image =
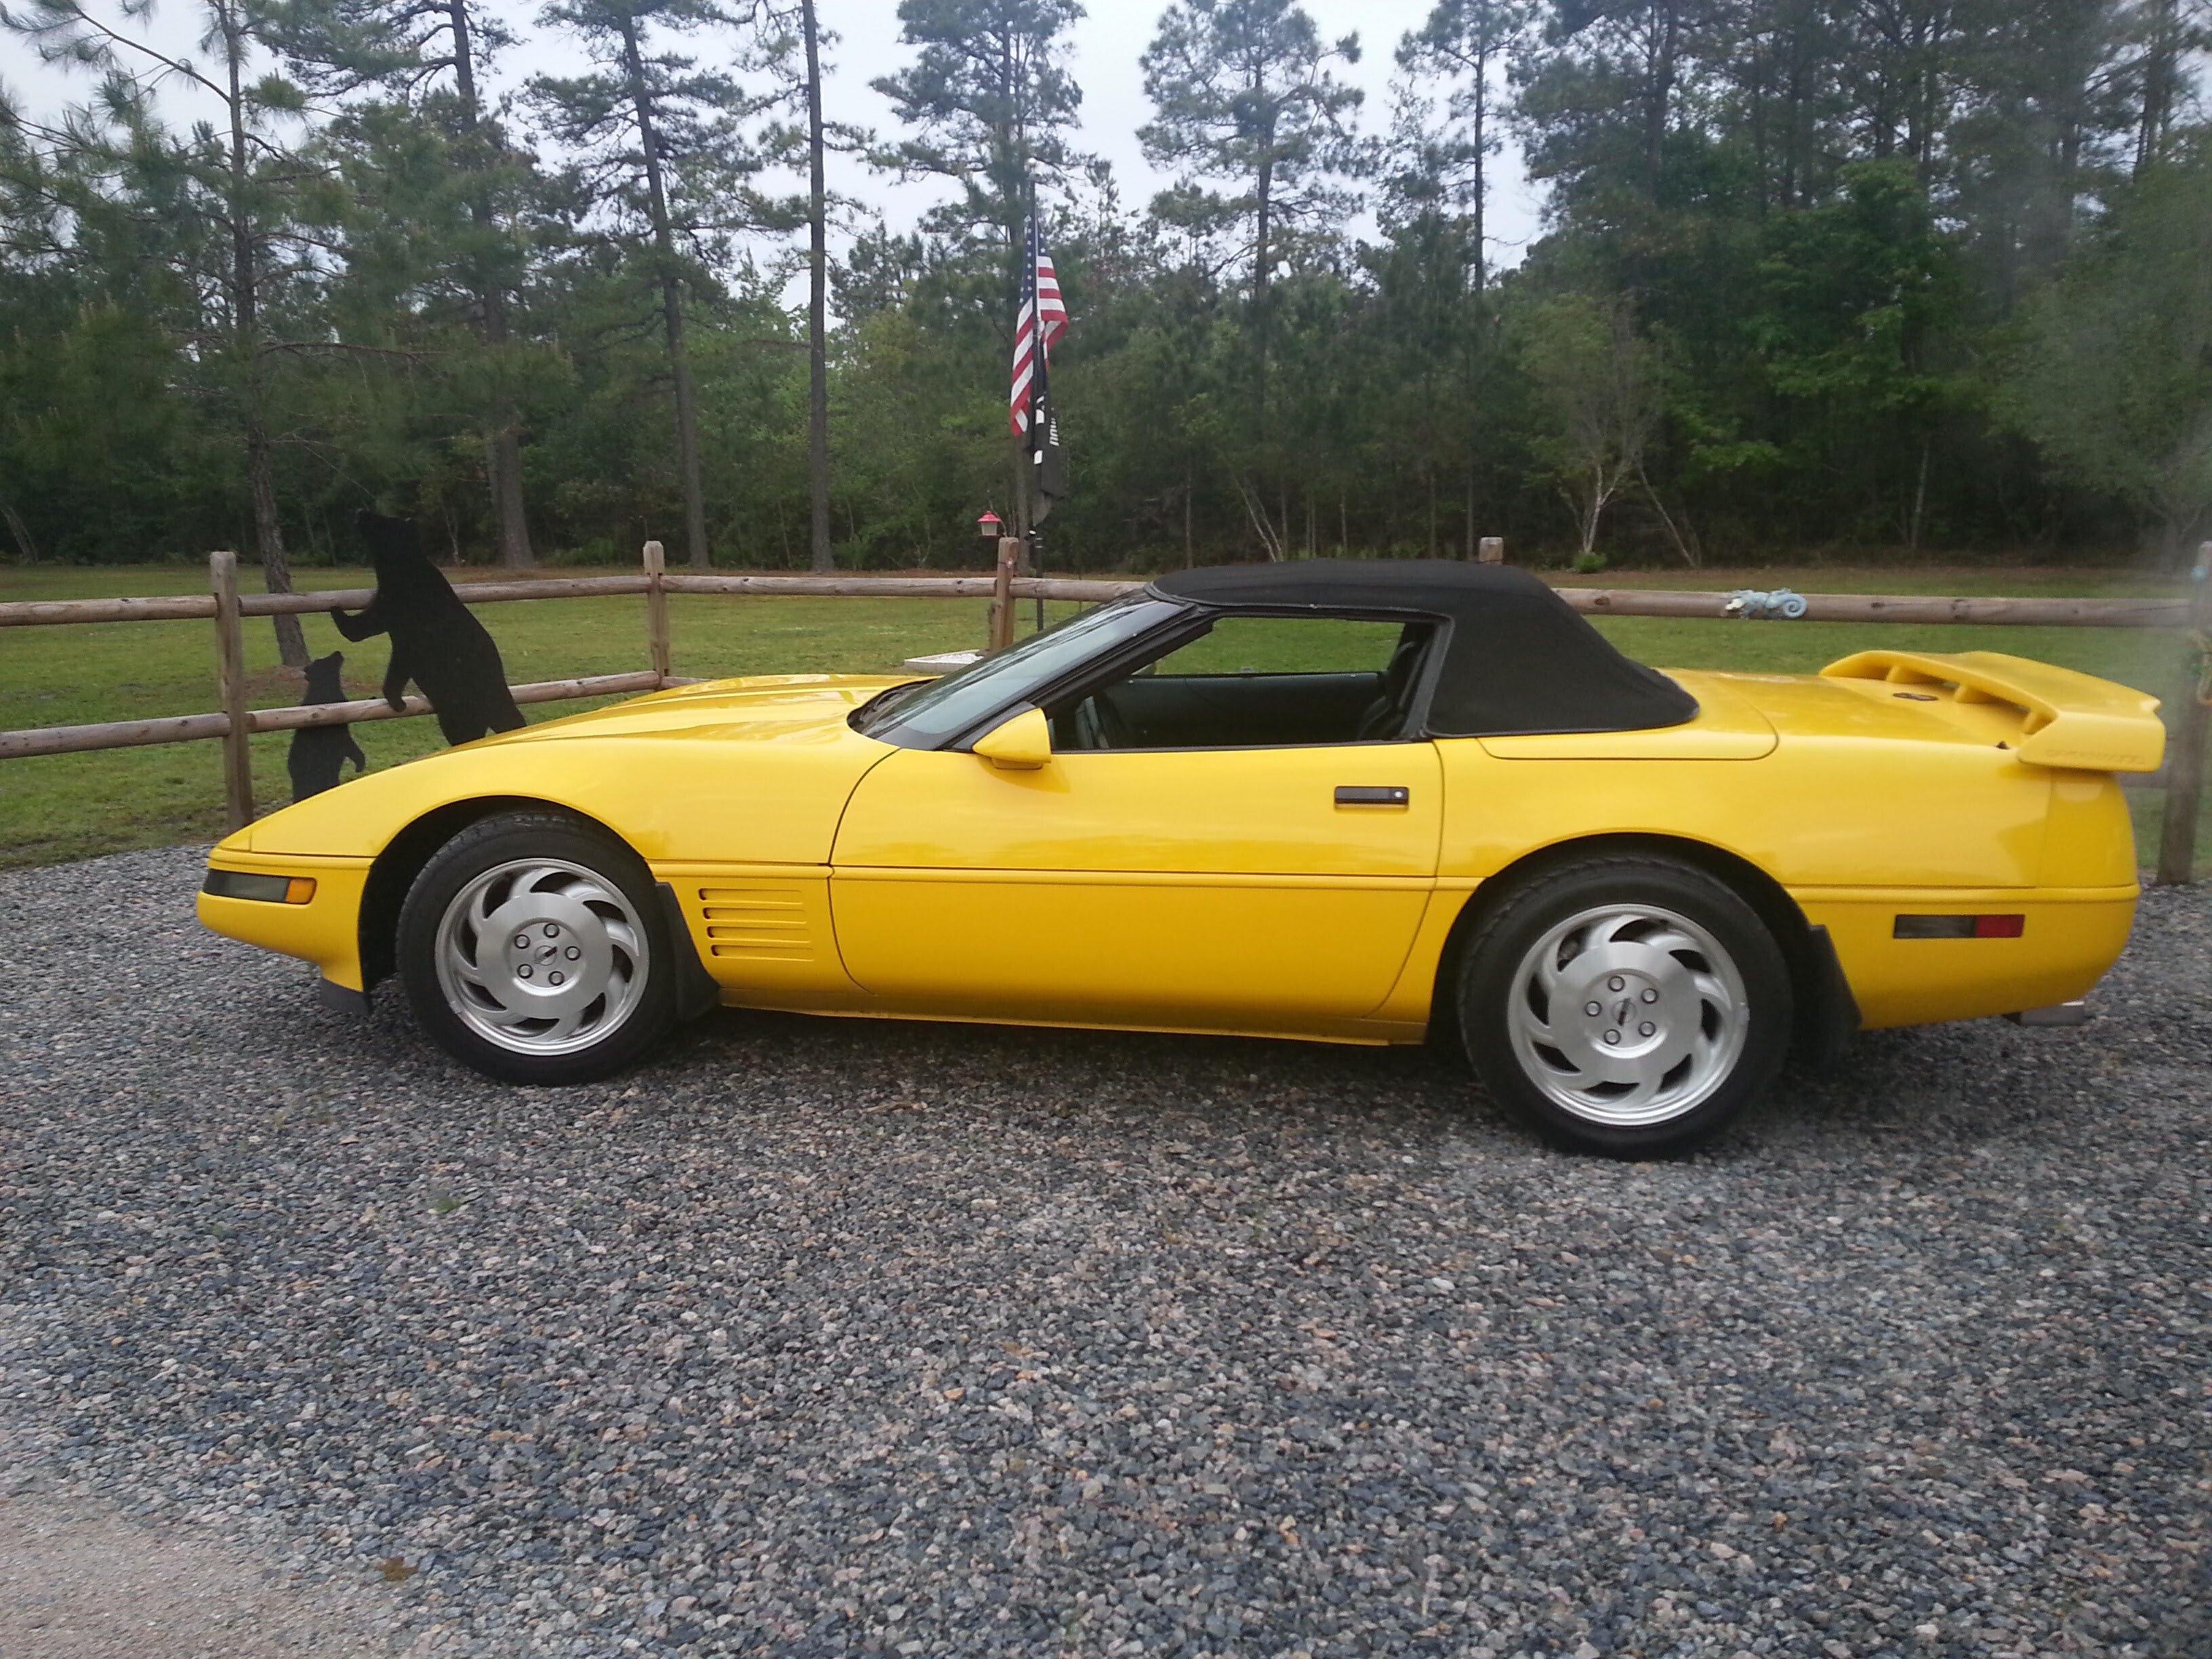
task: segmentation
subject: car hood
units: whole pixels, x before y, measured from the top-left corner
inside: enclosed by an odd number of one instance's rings
[[[562,808],[601,823],[652,861],[739,857],[760,861],[806,863],[825,860],[837,817],[859,776],[893,750],[851,729],[850,713],[878,692],[915,676],[782,675],[686,685],[438,751],[405,764],[369,773],[273,813],[223,842],[223,849],[321,857],[373,857],[409,825],[458,803],[492,799]]]
[[[887,688],[913,681],[914,675],[787,674],[708,681],[670,689],[597,709],[526,726],[486,740],[483,747],[616,737],[644,736],[771,742],[821,735],[845,727],[853,710]]]

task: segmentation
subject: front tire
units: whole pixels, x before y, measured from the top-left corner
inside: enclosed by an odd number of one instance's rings
[[[1571,1150],[1627,1158],[1674,1156],[1705,1141],[1739,1114],[1770,1082],[1785,1055],[1793,1012],[1788,964],[1764,921],[1738,893],[1704,871],[1659,856],[1623,855],[1583,860],[1546,872],[1512,894],[1480,923],[1464,955],[1457,987],[1461,1029],[1471,1063],[1494,1098],[1550,1142]]]
[[[509,1082],[560,1085],[598,1080],[628,1066],[673,1024],[676,958],[649,872],[631,848],[593,826],[554,813],[508,813],[480,821],[461,832],[431,857],[408,891],[398,929],[398,965],[414,1011],[425,1029],[446,1051],[486,1076]]]

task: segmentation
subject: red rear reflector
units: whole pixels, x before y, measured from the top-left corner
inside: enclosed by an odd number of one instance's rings
[[[1901,939],[2011,939],[2023,936],[2025,918],[2023,915],[1898,915],[1894,919],[1892,937]]]

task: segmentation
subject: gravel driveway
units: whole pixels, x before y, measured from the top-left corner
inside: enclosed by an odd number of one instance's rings
[[[0,1408],[58,1490],[100,1492],[161,1534],[197,1526],[381,1602],[389,1641],[427,1652],[1014,1655],[2209,1655],[2212,894],[2157,894],[2086,1031],[2031,1031],[1998,1022],[1862,1038],[1837,1076],[1790,1079],[1743,1129],[1691,1163],[1636,1168],[1555,1156],[1500,1121],[1455,1071],[1419,1053],[720,1014],[629,1079],[566,1092],[495,1087],[437,1057],[391,1003],[365,1026],[313,1007],[305,969],[203,934],[190,916],[200,854],[179,849],[0,878],[8,976],[0,1009]]]

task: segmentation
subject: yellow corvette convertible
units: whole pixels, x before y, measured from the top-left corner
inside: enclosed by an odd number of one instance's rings
[[[2121,951],[2138,896],[2130,822],[2112,774],[2155,769],[2164,742],[2154,700],[2112,684],[2009,656],[1864,651],[1810,677],[1656,672],[1626,659],[1541,582],[1515,570],[1451,564],[1316,562],[1171,574],[942,678],[784,675],[697,684],[506,734],[348,783],[260,821],[215,849],[198,908],[210,928],[319,965],[328,996],[349,1006],[396,972],[426,1030],[461,1060],[495,1078],[547,1084],[600,1077],[634,1060],[676,1021],[714,1005],[845,1014],[1462,1045],[1492,1095],[1558,1143],[1626,1157],[1678,1151],[1711,1133],[1769,1081],[1792,1044],[1820,1054],[1852,1030],[2039,1010],[2082,997]]]

